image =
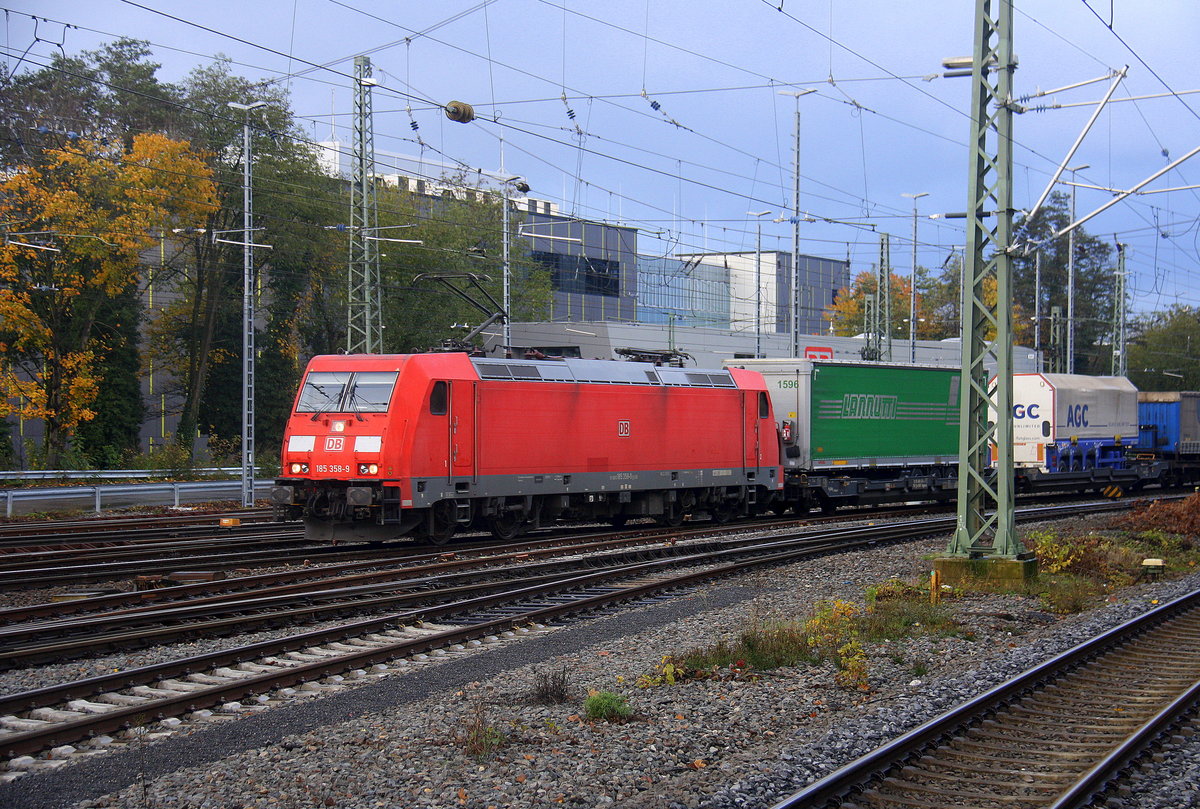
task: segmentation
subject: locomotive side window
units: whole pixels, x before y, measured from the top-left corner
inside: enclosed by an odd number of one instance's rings
[[[430,413],[433,415],[445,415],[448,411],[448,384],[444,381],[439,381],[434,384],[430,397]]]
[[[314,372],[309,373],[305,379],[296,407],[297,413],[315,413],[328,412],[337,410],[351,376],[349,372]]]
[[[758,394],[758,414],[759,418],[764,419],[770,417],[770,412],[768,396],[765,392],[760,391]]]
[[[349,410],[360,412],[386,412],[398,374],[393,372],[360,372],[355,375],[353,383],[349,391]]]

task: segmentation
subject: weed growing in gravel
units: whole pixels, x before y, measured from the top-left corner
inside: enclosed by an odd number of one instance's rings
[[[868,661],[863,644],[870,641],[893,640],[917,634],[957,634],[960,630],[942,606],[929,604],[928,590],[897,580],[892,580],[868,589],[868,606],[864,608],[843,600],[815,604],[808,618],[801,621],[752,616],[750,627],[735,639],[673,655],[665,655],[652,673],[640,676],[636,684],[643,688],[701,679],[756,681],[764,670],[830,661],[836,666],[835,682],[846,689],[868,690]]]
[[[1167,572],[1192,570],[1200,560],[1200,551],[1190,537],[1171,533],[1170,528],[1193,526],[1193,519],[1200,520],[1200,498],[1188,498],[1189,507],[1156,508],[1157,503],[1117,522],[1123,528],[1139,529],[1135,534],[1074,534],[1069,531],[1043,530],[1030,531],[1024,538],[1026,546],[1038,556],[1040,574],[1038,579],[1017,590],[1041,599],[1044,610],[1058,614],[1073,614],[1091,608],[1114,589],[1134,583],[1141,574],[1141,562],[1146,557],[1164,558]],[[971,589],[990,590],[996,587],[976,582]]]
[[[568,672],[567,667],[554,671],[539,671],[535,673],[531,697],[535,703],[546,705],[562,704],[570,700],[570,692]]]
[[[930,603],[928,590],[919,586],[892,578],[884,583],[867,589],[867,600],[868,608],[859,621],[864,637],[871,641],[896,640],[917,634],[926,635],[951,635],[959,633],[959,626],[952,620],[945,606]]]
[[[507,738],[500,730],[489,724],[484,703],[480,700],[475,706],[472,716],[467,722],[463,733],[457,740],[467,754],[477,758],[485,758],[502,747],[507,743]]]
[[[598,691],[592,690],[584,702],[585,715],[590,719],[617,722],[627,719],[632,715],[632,708],[625,697],[610,691]]]

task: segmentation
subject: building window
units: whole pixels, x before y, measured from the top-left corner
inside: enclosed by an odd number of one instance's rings
[[[543,251],[533,251],[529,257],[546,267],[550,271],[553,290],[562,292],[595,295],[606,297],[617,297],[620,293],[620,265],[618,261],[554,253]]]

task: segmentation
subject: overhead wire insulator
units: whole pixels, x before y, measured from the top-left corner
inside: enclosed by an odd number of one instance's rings
[[[445,105],[444,110],[446,115],[450,120],[461,123],[468,123],[475,119],[475,114],[472,106],[464,102],[456,101],[451,101]]]

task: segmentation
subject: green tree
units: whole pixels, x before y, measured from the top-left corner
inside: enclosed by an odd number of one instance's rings
[[[75,444],[91,468],[121,468],[129,458],[137,454],[140,430],[146,411],[140,388],[139,328],[142,311],[140,291],[136,285],[130,286],[99,304],[96,315],[97,347],[97,364],[105,370],[99,380],[96,399],[92,408],[96,416],[80,424],[75,433]]]
[[[919,314],[924,320],[919,325],[919,335],[924,339],[943,340],[961,337],[961,315],[962,305],[961,294],[962,261],[956,253],[952,258],[945,263],[934,276],[925,268],[918,268],[918,283]]]
[[[1021,221],[1015,229],[1014,242],[1038,245],[1036,251],[1018,251],[1013,258],[1014,297],[1026,314],[1035,312],[1035,289],[1040,292],[1041,335],[1043,347],[1049,342],[1048,329],[1051,306],[1060,306],[1065,318],[1068,308],[1068,236],[1050,238],[1070,223],[1069,197],[1056,191],[1032,220]],[[1080,228],[1075,232],[1075,341],[1075,371],[1086,374],[1106,374],[1110,371],[1111,349],[1105,345],[1110,334],[1115,300],[1115,271],[1112,259],[1112,247]],[[1018,342],[1022,345],[1033,346],[1033,330],[1025,330]],[[1036,283],[1037,251],[1041,252],[1040,289]]]
[[[486,316],[437,283],[413,281],[421,274],[430,272],[471,273],[484,277],[483,286],[498,302],[502,302],[503,269],[502,252],[502,212],[499,196],[470,188],[462,198],[454,196],[431,197],[393,188],[380,192],[380,225],[412,225],[400,232],[408,239],[421,240],[421,245],[387,245],[381,258],[381,282],[383,286],[384,347],[389,351],[425,351],[463,332],[453,330],[456,324],[478,325]],[[549,309],[550,283],[548,270],[528,258],[528,243],[518,236],[518,215],[510,216],[510,294],[513,319],[544,319]]]
[[[158,64],[150,60],[151,51],[146,41],[123,38],[75,56],[55,54],[48,67],[11,76],[0,66],[0,82],[6,102],[6,113],[15,137],[0,139],[0,156],[6,167],[34,165],[52,148],[79,137],[102,143],[119,140],[127,152],[131,149],[135,133],[156,131],[178,136],[169,125],[176,113],[179,94],[175,87],[157,81]]]
[[[1128,376],[1140,390],[1152,391],[1175,390],[1200,390],[1200,308],[1177,305],[1164,312],[1149,313],[1136,318],[1132,325],[1132,335],[1128,345]]]

